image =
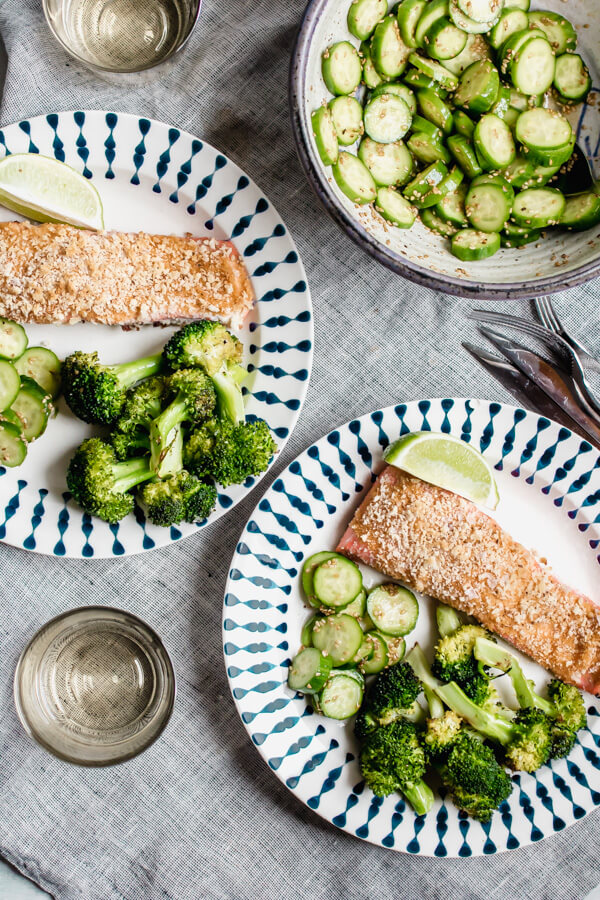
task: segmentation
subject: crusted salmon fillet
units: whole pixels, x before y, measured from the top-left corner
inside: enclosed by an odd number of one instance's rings
[[[139,233],[92,232],[61,224],[36,225],[24,222],[0,223],[0,315],[25,323],[66,324],[90,322],[121,326],[158,323],[171,323],[204,318],[215,319],[238,328],[253,304],[254,296],[249,276],[232,243],[215,240]]]
[[[337,549],[344,554],[476,618],[482,624],[562,679],[592,693],[600,694],[600,607],[587,597],[564,585],[532,553],[507,534],[495,521],[466,499],[388,466],[383,471],[355,514]]]

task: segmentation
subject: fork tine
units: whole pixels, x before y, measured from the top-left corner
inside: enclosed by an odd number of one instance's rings
[[[559,334],[563,334],[564,330],[552,303],[549,297],[544,296],[544,297],[539,298],[540,307],[544,310],[544,324],[553,331]]]
[[[475,321],[502,325],[537,338],[543,342],[555,352],[560,354],[564,357],[566,353],[562,338],[540,324],[508,314],[485,310],[474,310],[467,315]]]
[[[552,327],[544,297],[534,299],[534,307],[538,318],[544,326],[553,330]]]

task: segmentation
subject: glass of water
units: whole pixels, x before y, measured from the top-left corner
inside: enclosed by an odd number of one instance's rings
[[[200,11],[201,0],[42,0],[47,21],[55,37],[69,54],[108,80],[132,84],[147,82],[164,72],[164,68],[184,47],[192,32]]]

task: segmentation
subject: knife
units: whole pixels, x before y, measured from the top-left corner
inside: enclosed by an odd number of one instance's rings
[[[524,388],[530,397],[529,406],[535,403],[538,410],[546,409],[544,414],[564,424],[558,416],[559,412],[571,422],[565,425],[600,448],[600,422],[590,416],[580,407],[574,390],[567,379],[558,373],[549,362],[535,353],[492,329],[480,325],[479,330],[521,374],[529,382],[536,388],[537,394],[530,394],[528,385]],[[536,405],[540,393],[546,398],[541,407]]]

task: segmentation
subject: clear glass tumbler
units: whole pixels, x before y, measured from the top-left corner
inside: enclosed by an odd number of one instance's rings
[[[53,34],[67,52],[102,77],[111,81],[129,84],[145,83],[164,73],[166,67],[184,47],[192,32],[200,12],[201,0],[42,0],[45,16]]]

